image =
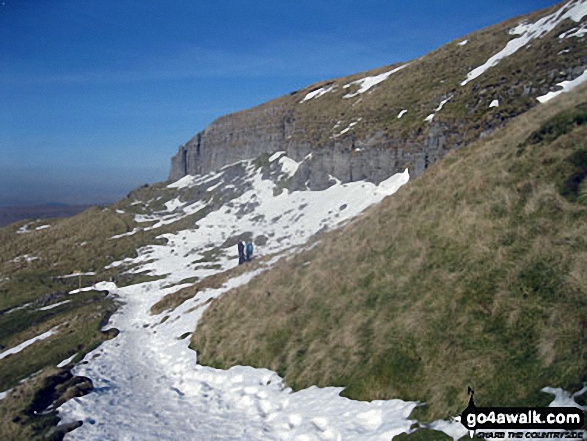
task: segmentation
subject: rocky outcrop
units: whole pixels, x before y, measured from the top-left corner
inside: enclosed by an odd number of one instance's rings
[[[414,133],[418,140],[391,138],[380,131],[364,139],[351,136],[340,139],[330,139],[325,145],[313,144],[306,140],[296,140],[291,133],[293,124],[288,123],[288,116],[284,114],[279,121],[273,114],[274,121],[261,120],[264,124],[251,126],[240,126],[239,117],[229,115],[216,122],[185,144],[171,160],[170,180],[176,180],[188,174],[193,175],[203,174],[241,160],[255,158],[263,154],[271,154],[278,151],[285,151],[287,156],[302,163],[294,177],[294,188],[306,187],[316,190],[327,188],[335,178],[343,182],[366,180],[376,183],[388,178],[392,174],[409,168],[411,175],[419,175],[431,164],[443,156],[450,150],[459,146],[458,140],[453,136],[452,144],[447,144],[447,139],[452,130],[444,124],[430,124],[425,135]],[[251,114],[256,116],[257,110],[252,108]]]
[[[584,34],[576,31],[586,24],[587,17],[581,18],[582,24],[570,18],[562,20],[548,33],[527,37],[536,40],[522,48],[513,56],[505,56],[473,80],[464,81],[476,66],[481,66],[519,35],[514,29],[519,22],[533,23],[548,15],[554,20],[575,3],[569,2],[563,8],[559,5],[482,30],[444,46],[429,54],[409,63],[386,67],[359,74],[315,84],[248,110],[221,117],[181,147],[171,161],[170,181],[189,175],[203,174],[234,162],[280,151],[301,163],[293,179],[295,188],[323,189],[332,184],[334,178],[344,182],[366,180],[376,183],[408,167],[412,176],[417,176],[448,152],[489,134],[512,118],[538,105],[538,97],[558,88],[560,83],[580,77],[587,67],[587,47]]]

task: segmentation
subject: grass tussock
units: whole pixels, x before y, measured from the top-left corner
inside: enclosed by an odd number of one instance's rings
[[[435,418],[458,414],[467,404],[467,385],[476,389],[479,403],[485,406],[545,405],[549,398],[539,390],[546,386],[577,389],[587,380],[587,245],[587,204],[583,200],[587,127],[576,118],[587,100],[586,88],[521,115],[490,138],[450,154],[422,176],[345,228],[327,234],[321,243],[223,296],[206,311],[191,341],[202,363],[224,368],[239,364],[268,367],[280,373],[294,389],[314,385],[346,386],[345,395],[364,400],[399,398],[426,402],[422,417]],[[572,180],[576,197],[566,193]]]

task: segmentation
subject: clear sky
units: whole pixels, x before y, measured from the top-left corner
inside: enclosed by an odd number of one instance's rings
[[[167,179],[170,158],[180,146],[222,114],[247,108],[315,82],[418,57],[450,41],[478,29],[512,17],[558,3],[551,0],[402,0],[295,0],[49,0],[0,0],[0,205],[27,203],[101,203],[114,201],[140,185]]]

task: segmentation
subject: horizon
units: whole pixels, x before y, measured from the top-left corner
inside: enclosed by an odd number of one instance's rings
[[[81,3],[65,0],[52,4],[6,0],[0,8],[0,34],[5,50],[0,52],[0,115],[2,158],[0,165],[0,206],[61,204],[88,205],[113,203],[138,186],[167,180],[171,158],[179,147],[221,115],[246,109],[317,82],[404,61],[412,60],[471,32],[560,2],[550,0],[442,2],[425,1],[403,3],[372,1],[356,6],[352,1],[317,3],[304,1],[287,4],[262,1],[246,4],[231,0],[219,3],[179,1],[171,5],[150,1],[118,3],[112,0]]]

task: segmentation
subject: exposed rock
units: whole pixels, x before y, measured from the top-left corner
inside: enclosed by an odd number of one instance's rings
[[[281,151],[301,164],[288,187],[292,189],[308,188],[318,190],[326,188],[334,182],[333,177],[343,182],[366,180],[377,183],[408,167],[412,177],[419,175],[448,152],[489,134],[512,118],[539,104],[535,98],[557,88],[557,83],[579,77],[587,66],[587,48],[583,38],[558,38],[562,33],[575,28],[578,24],[572,20],[564,20],[552,31],[540,37],[536,44],[528,44],[513,56],[504,58],[466,85],[462,84],[468,73],[502,50],[509,41],[519,37],[509,32],[521,18],[470,34],[466,48],[451,43],[412,62],[366,92],[358,95],[358,80],[390,71],[388,66],[348,77],[320,82],[250,109],[221,117],[181,147],[171,161],[170,181],[189,175],[203,174],[235,162]],[[525,18],[532,23],[547,14],[552,14],[561,6],[554,6]],[[333,86],[328,93],[307,98],[312,91]],[[487,100],[501,98],[502,106],[489,108]],[[397,118],[398,112],[408,111],[402,119]],[[424,121],[432,113],[432,121]]]

